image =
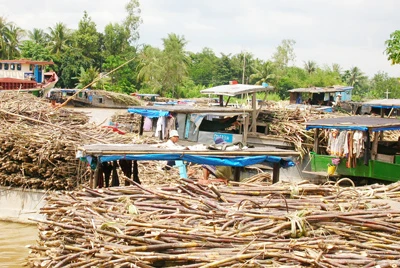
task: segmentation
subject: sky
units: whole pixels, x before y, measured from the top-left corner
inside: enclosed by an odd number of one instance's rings
[[[139,0],[143,22],[139,27],[140,38],[138,43],[162,48],[162,39],[173,33],[185,38],[187,51],[200,52],[205,48],[211,48],[217,56],[245,52],[263,60],[271,59],[276,49],[285,38],[295,40],[294,51],[296,59],[292,65],[303,67],[305,62],[314,61],[320,66],[339,64],[344,71],[355,66],[371,78],[379,72],[384,72],[393,77],[400,77],[400,65],[392,65],[385,54],[385,41],[390,38],[391,33],[400,29],[400,0],[223,0]],[[99,32],[104,32],[104,27],[110,23],[120,23],[127,15],[125,7],[129,0],[60,0],[12,1],[0,0],[0,16],[26,30],[36,28],[47,29],[62,21],[68,28],[77,29],[85,10],[95,23]]]

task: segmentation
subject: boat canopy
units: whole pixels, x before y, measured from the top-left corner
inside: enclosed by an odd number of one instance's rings
[[[243,94],[247,94],[259,92],[263,92],[273,90],[273,87],[267,86],[267,87],[259,85],[236,84],[235,84],[231,84],[227,85],[222,85],[206,89],[199,91],[203,94],[210,94],[226,96],[235,96]]]
[[[368,131],[370,130],[374,132],[381,131],[396,130],[400,130],[400,119],[390,118],[373,117],[365,116],[350,116],[348,117],[343,117],[323,119],[314,120],[309,122],[305,123],[307,130],[314,129],[328,129],[351,130],[355,130]]]
[[[365,106],[369,106],[375,108],[389,108],[387,109],[393,108],[397,109],[400,108],[400,99],[376,99],[378,100],[373,100],[365,102],[361,105]]]
[[[288,92],[307,93],[328,93],[341,92],[354,89],[350,86],[330,86],[332,87],[327,87],[323,88],[319,87],[301,88],[299,88],[288,90]]]

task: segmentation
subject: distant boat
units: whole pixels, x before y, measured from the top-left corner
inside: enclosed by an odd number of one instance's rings
[[[71,99],[71,103],[76,107],[86,107],[109,108],[123,108],[121,109],[127,108],[130,106],[140,106],[142,102],[136,97],[126,94],[109,91],[103,90],[84,90],[79,92]]]
[[[48,72],[44,72],[45,66],[55,64],[50,61],[17,60],[0,60],[0,90],[18,90],[31,93],[38,97],[42,96],[46,96],[49,90],[53,88],[58,81],[58,77],[56,73],[52,71]]]

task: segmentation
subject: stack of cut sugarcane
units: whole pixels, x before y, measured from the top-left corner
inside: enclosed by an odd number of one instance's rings
[[[80,161],[76,157],[77,146],[85,144],[94,143],[132,143],[132,136],[115,134],[111,129],[102,128],[88,122],[88,116],[81,112],[63,108],[59,109],[51,108],[47,102],[30,94],[13,92],[0,92],[0,99],[0,146],[0,158],[2,162],[0,166],[0,185],[7,186],[47,189],[73,189],[77,186]]]
[[[124,131],[129,132],[133,132],[138,133],[140,130],[140,125],[141,117],[140,115],[136,115],[132,113],[126,112],[117,112],[111,117],[111,121],[118,126],[118,128]]]
[[[47,216],[46,220],[39,220],[39,240],[32,248],[28,260],[29,267],[263,267],[384,267],[398,267],[400,263],[400,183],[363,187],[341,187],[337,185],[314,185],[304,181],[298,184],[281,183],[271,185],[246,183],[235,187],[210,185],[205,187],[186,179],[173,185],[154,187],[145,187],[138,185],[97,190],[87,189],[79,192],[55,193],[47,198],[47,205],[40,211]]]

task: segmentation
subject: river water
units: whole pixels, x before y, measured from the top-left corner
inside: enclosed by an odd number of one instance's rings
[[[0,267],[5,268],[9,267],[12,268],[23,267],[29,254],[29,250],[28,245],[34,244],[38,237],[38,230],[36,224],[24,224],[5,221],[0,221]],[[108,125],[113,114],[117,112],[123,112],[128,110],[126,109],[113,109],[91,108],[73,108],[68,107],[68,109],[85,112],[90,117],[90,121],[100,125]]]

